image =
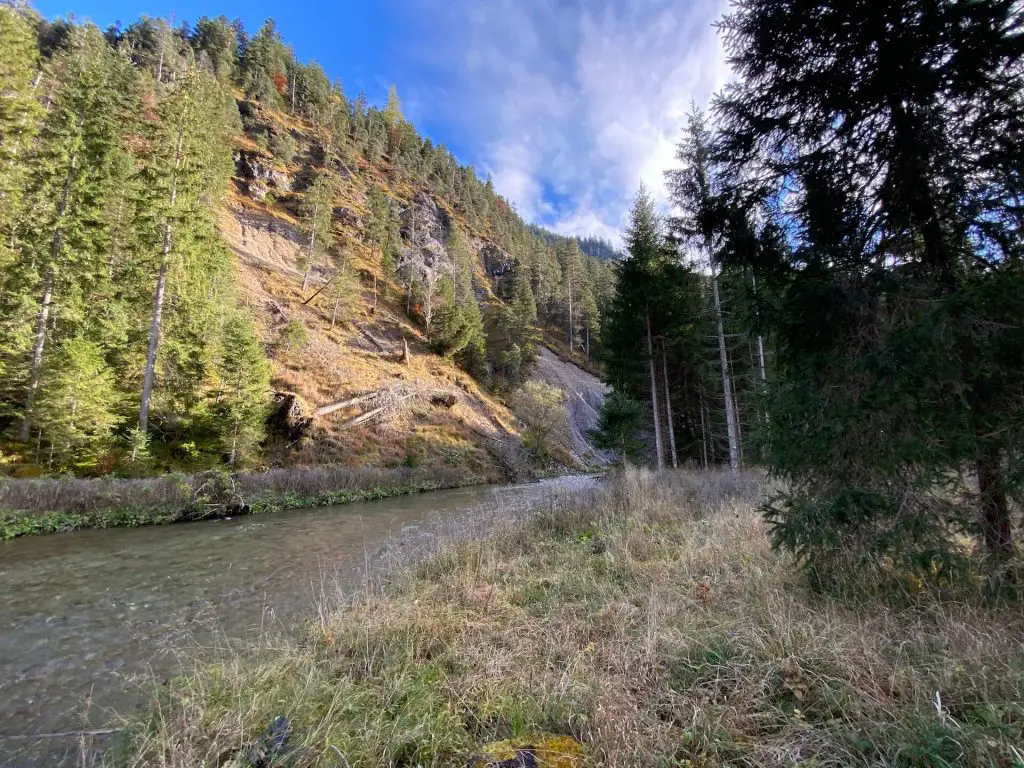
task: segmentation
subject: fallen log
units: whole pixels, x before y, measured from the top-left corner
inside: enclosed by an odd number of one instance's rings
[[[313,415],[317,417],[327,415],[336,411],[355,406],[378,399],[383,393],[382,389],[367,393],[344,400],[326,404],[315,409]]]

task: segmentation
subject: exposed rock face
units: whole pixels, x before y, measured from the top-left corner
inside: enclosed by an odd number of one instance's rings
[[[245,182],[249,196],[256,200],[264,200],[271,188],[280,193],[291,192],[291,183],[289,177],[284,173],[274,168],[266,158],[259,154],[243,150],[236,150],[233,157],[235,162],[237,176]]]
[[[429,195],[423,192],[417,192],[410,205],[401,211],[401,235],[407,251],[415,252],[406,254],[406,258],[412,257],[432,269],[449,260],[446,247],[451,228],[451,220],[447,212]]]
[[[486,272],[491,278],[500,278],[510,274],[514,271],[515,261],[513,257],[491,242],[482,242],[479,251],[480,258]]]
[[[541,347],[533,377],[563,390],[566,396],[566,415],[573,451],[577,461],[586,465],[608,465],[614,457],[610,452],[599,450],[590,443],[589,433],[597,424],[599,411],[609,391],[608,387],[593,375],[573,364],[560,359],[546,347]]]

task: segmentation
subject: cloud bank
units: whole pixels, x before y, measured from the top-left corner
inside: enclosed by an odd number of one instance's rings
[[[674,150],[692,101],[703,107],[729,77],[721,45],[712,24],[726,11],[726,0],[671,2],[664,0],[426,0],[416,6],[425,35],[405,51],[431,83],[413,95],[418,108],[456,130],[472,153],[467,159],[492,176],[496,189],[513,203],[524,218],[563,233],[597,235],[618,242],[634,194],[642,181],[661,204],[665,202],[663,172],[673,164]]]

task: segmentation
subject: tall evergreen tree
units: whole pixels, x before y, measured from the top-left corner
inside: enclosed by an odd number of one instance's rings
[[[52,68],[54,97],[33,154],[28,192],[33,211],[30,225],[37,236],[25,241],[20,262],[6,276],[8,281],[34,285],[38,296],[25,378],[25,395],[20,437],[27,441],[33,425],[33,412],[43,367],[46,344],[53,326],[52,312],[55,306],[60,310],[63,332],[70,332],[76,322],[81,322],[91,284],[104,273],[102,258],[110,232],[107,209],[118,185],[115,169],[125,167],[116,163],[124,130],[132,123],[124,100],[133,88],[133,76],[95,27],[87,26],[73,30],[68,48],[53,59]],[[14,295],[25,293],[12,285]],[[18,325],[17,313],[10,320]]]
[[[321,255],[327,251],[333,243],[332,227],[333,215],[333,190],[329,175],[324,172],[318,174],[306,193],[302,204],[301,215],[302,230],[308,242],[302,259],[303,267],[303,279],[301,289],[304,293],[307,290],[310,276]]]
[[[146,214],[153,222],[156,237],[151,244],[152,275],[155,282],[136,440],[145,443],[163,325],[168,282],[178,282],[184,295],[193,285],[202,285],[209,291],[208,275],[218,270],[224,254],[214,227],[214,206],[224,193],[230,172],[228,104],[218,82],[208,73],[194,70],[174,84],[158,89],[158,119],[150,128],[150,153],[146,160],[147,189]],[[182,317],[189,307],[181,304]]]
[[[857,541],[868,556],[904,551],[927,556],[943,550],[951,527],[978,533],[997,561],[1013,550],[1008,499],[1024,479],[1018,448],[1022,413],[1024,331],[1013,316],[1023,289],[1019,161],[1024,145],[1019,128],[1024,81],[1021,7],[1009,0],[975,3],[890,0],[856,7],[817,0],[742,0],[722,24],[736,78],[715,107],[723,129],[721,155],[737,168],[747,206],[775,197],[790,248],[761,248],[735,255],[735,262],[755,264],[780,305],[770,318],[777,338],[781,385],[773,389],[770,463],[790,489],[768,511],[777,542],[820,564]],[[979,483],[974,508],[948,500],[966,498],[958,478],[971,466]]]

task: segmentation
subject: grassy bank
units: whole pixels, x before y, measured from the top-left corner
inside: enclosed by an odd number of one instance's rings
[[[534,522],[486,541],[462,542],[355,603],[328,605],[297,639],[275,638],[252,648],[200,659],[193,672],[167,686],[134,732],[130,753],[113,764],[139,766],[246,765],[246,749],[276,715],[288,715],[294,726],[287,766],[463,766],[481,744],[503,739],[565,734],[581,741],[588,766],[1012,766],[1024,764],[1024,620],[1019,605],[985,606],[979,600],[943,598],[910,581],[896,596],[842,602],[809,592],[790,564],[770,550],[755,508],[758,480],[681,473],[658,479],[633,471],[588,497],[551,502],[551,509]]]
[[[60,532],[84,528],[135,527],[289,509],[310,508],[381,499],[407,494],[479,484],[487,481],[457,470],[397,469],[356,469],[325,467],[306,469],[281,469],[249,474],[206,473],[198,475],[169,475],[148,479],[75,479],[71,478],[9,479],[0,482],[0,541],[26,535]]]

